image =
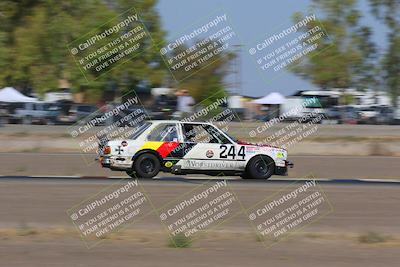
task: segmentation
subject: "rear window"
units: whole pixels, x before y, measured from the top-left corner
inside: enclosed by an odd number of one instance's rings
[[[134,128],[130,137],[130,139],[136,140],[144,131],[150,127],[151,123],[149,122],[145,122],[135,127]]]
[[[178,134],[176,124],[161,124],[151,131],[152,132],[148,135],[147,140],[149,141],[170,142],[177,142],[178,140]]]

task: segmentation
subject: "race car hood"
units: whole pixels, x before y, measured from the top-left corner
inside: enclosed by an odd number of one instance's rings
[[[239,140],[238,139],[237,144],[242,145],[248,145],[260,147],[267,147],[279,149],[285,150],[285,149],[278,147],[267,144],[261,144],[255,143],[251,143]]]

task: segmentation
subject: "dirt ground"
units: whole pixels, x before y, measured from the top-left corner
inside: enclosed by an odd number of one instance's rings
[[[0,240],[0,257],[2,266],[94,266],[98,267],[107,266],[193,266],[274,266],[278,267],[305,266],[349,267],[360,266],[365,267],[388,266],[398,266],[399,259],[399,246],[379,245],[381,246],[359,244],[353,240],[326,240],[315,238],[290,239],[285,243],[267,250],[252,238],[239,237],[235,236],[224,239],[205,239],[198,242],[190,248],[169,248],[165,245],[163,240],[156,242],[150,239],[145,239],[140,241],[108,240],[102,245],[89,250],[82,246],[81,241],[76,238],[62,238],[45,240],[35,237],[17,238],[13,240]]]

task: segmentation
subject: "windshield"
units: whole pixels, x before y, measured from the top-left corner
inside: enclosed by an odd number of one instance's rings
[[[221,130],[219,131],[221,131],[233,141],[237,143],[238,141],[238,139],[237,139],[226,132]]]
[[[306,108],[329,108],[333,106],[338,105],[338,98],[327,96],[308,96],[304,98],[307,103]],[[313,99],[315,99],[318,101],[313,101]]]

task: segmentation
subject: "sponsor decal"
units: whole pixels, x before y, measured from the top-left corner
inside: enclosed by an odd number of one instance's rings
[[[206,157],[208,158],[212,158],[214,156],[214,152],[211,150],[207,150],[206,153]]]
[[[196,160],[188,160],[185,165],[185,167],[190,168],[210,169],[225,169],[223,170],[231,169],[235,169],[242,166],[243,165],[239,162],[231,161],[233,162],[214,161],[210,161],[204,160],[206,161]]]
[[[128,145],[128,142],[126,141],[122,141],[121,144],[124,148],[125,147]]]
[[[118,146],[118,148],[114,150],[116,151],[114,152],[118,152],[118,155],[121,155],[121,152],[125,151],[120,147],[122,146]]]
[[[258,150],[259,152],[259,147],[253,146],[245,146],[246,152],[246,154],[253,154],[257,152]]]
[[[284,153],[282,152],[277,152],[277,158],[284,158]]]
[[[165,162],[164,166],[165,164],[165,167],[169,168],[173,166],[173,163],[170,161],[166,161],[168,162]]]
[[[155,142],[149,141],[144,144],[139,150],[148,149],[154,150],[158,152],[162,158],[170,157],[175,158],[181,158],[185,156],[196,144],[183,143],[175,142]]]

